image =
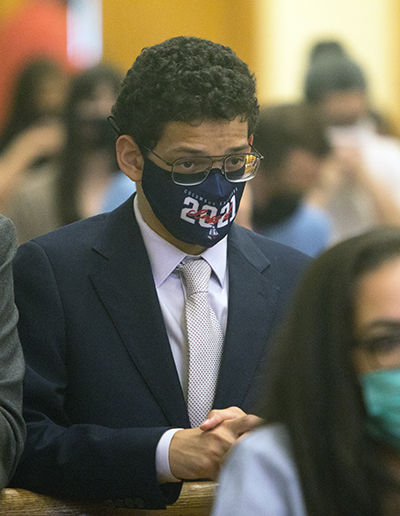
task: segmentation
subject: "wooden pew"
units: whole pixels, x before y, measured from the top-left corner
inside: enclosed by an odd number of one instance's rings
[[[0,493],[0,516],[7,516],[163,516],[209,516],[214,498],[216,483],[212,482],[186,482],[183,486],[180,497],[175,504],[164,510],[146,510],[119,508],[111,508],[100,504],[60,500],[20,489],[5,488]]]

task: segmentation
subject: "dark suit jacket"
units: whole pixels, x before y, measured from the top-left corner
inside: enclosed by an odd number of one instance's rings
[[[76,223],[31,241],[19,248],[14,268],[16,299],[20,314],[20,335],[27,363],[24,406],[29,436],[22,460],[12,485],[51,495],[104,500],[119,500],[119,504],[160,508],[176,499],[181,484],[158,485],[155,467],[155,448],[162,434],[170,427],[190,427],[185,402],[170,348],[148,258],[130,200],[114,211]],[[230,232],[228,248],[229,278],[229,311],[226,336],[214,407],[221,408],[235,405],[250,413],[257,399],[262,362],[268,340],[292,289],[309,258],[299,252],[268,240],[235,225]]]

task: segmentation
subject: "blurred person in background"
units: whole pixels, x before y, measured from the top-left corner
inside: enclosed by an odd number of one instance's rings
[[[0,75],[0,131],[10,113],[13,93],[20,74],[25,67],[33,60],[40,58],[46,58],[57,62],[68,73],[76,68],[69,62],[67,52],[67,0],[23,0],[13,9],[8,12],[0,22],[0,54],[2,58],[2,71]]]
[[[118,188],[121,174],[116,160],[115,149],[115,135],[107,120],[115,101],[122,76],[115,68],[107,64],[101,64],[80,73],[72,80],[67,100],[64,119],[65,123],[66,141],[62,149],[57,162],[44,166],[37,173],[26,180],[10,202],[7,214],[13,221],[16,227],[18,239],[21,243],[64,225],[115,207],[128,198],[136,188],[130,179]],[[109,194],[113,196],[110,203]],[[114,195],[116,187],[119,191]]]
[[[377,224],[400,224],[400,141],[392,136],[388,136],[383,117],[371,108],[368,92],[367,79],[363,70],[350,56],[338,41],[322,41],[313,46],[306,75],[304,88],[306,101],[318,109],[330,141],[335,151],[330,166],[326,168],[321,187],[312,198],[312,202],[328,210],[333,218],[333,242],[360,233]]]
[[[355,127],[369,129],[383,135],[390,136],[396,136],[395,131],[389,120],[371,106],[369,97],[367,79],[365,73],[359,64],[355,62],[342,44],[335,40],[323,40],[316,43],[310,51],[308,67],[306,72],[304,88],[305,99],[312,103],[318,104],[321,109],[325,122],[328,126],[339,127]]]
[[[286,104],[266,107],[261,111],[259,123],[255,137],[255,146],[264,157],[257,175],[247,187],[251,189],[253,207],[252,218],[252,225],[255,231],[275,240],[293,247],[312,256],[319,254],[328,244],[331,238],[332,224],[329,216],[325,211],[306,202],[307,195],[318,183],[323,165],[330,151],[330,146],[315,110],[307,104]]]
[[[17,82],[11,110],[6,124],[0,134],[0,211],[6,211],[9,200],[27,176],[27,173],[46,161],[52,161],[60,150],[64,142],[64,127],[61,119],[64,109],[69,77],[56,62],[46,59],[34,59],[22,71]]]
[[[49,59],[42,58],[33,60],[27,64],[18,78],[12,102],[12,108],[6,124],[0,134],[0,152],[2,152],[18,134],[36,124],[54,119],[59,120],[64,111],[70,75],[65,73],[57,63]]]
[[[261,402],[265,425],[239,442],[229,457],[219,478],[220,484],[212,516],[339,516],[399,516],[400,507],[400,227],[379,227],[336,245],[325,252],[310,265],[295,295],[289,315],[274,345]]]

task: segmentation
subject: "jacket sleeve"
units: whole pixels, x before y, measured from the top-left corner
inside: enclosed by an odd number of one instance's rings
[[[24,370],[24,360],[17,330],[18,313],[14,301],[14,294],[12,276],[12,260],[16,251],[16,238],[14,226],[9,219],[0,215],[0,365],[0,489],[5,486],[15,469],[23,449],[25,437],[25,424],[22,417],[22,385]]]
[[[19,248],[14,266],[16,300],[20,313],[19,330],[27,365],[24,389],[24,414],[28,431],[26,447],[20,464],[13,480],[13,485],[52,496],[104,501],[122,506],[154,508],[164,508],[166,503],[173,503],[179,495],[181,484],[167,484],[161,487],[156,479],[155,452],[158,441],[167,428],[159,427],[152,428],[128,427],[111,428],[92,421],[71,422],[68,407],[70,401],[68,391],[70,376],[74,372],[69,367],[71,360],[70,340],[75,338],[69,334],[63,302],[50,260],[42,247],[33,240]],[[79,299],[75,308],[79,311]]]

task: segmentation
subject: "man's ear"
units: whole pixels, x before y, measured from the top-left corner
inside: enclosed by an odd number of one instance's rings
[[[116,142],[116,153],[119,166],[122,171],[133,181],[141,181],[142,177],[142,172],[144,164],[144,160],[139,148],[130,135],[121,135]]]
[[[253,143],[253,138],[254,140],[253,134],[248,137],[248,141],[249,145],[252,145]]]

